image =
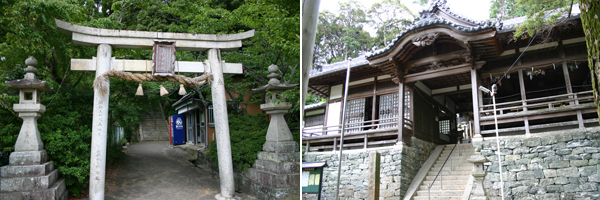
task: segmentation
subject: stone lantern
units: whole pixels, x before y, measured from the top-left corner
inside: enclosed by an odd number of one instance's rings
[[[23,124],[20,131],[18,138],[15,145],[15,151],[43,151],[43,146],[37,124],[37,120],[46,109],[46,107],[40,103],[40,93],[49,91],[53,89],[46,85],[46,81],[44,81],[37,79],[35,74],[39,71],[34,67],[38,64],[35,58],[29,57],[24,63],[28,66],[24,70],[26,73],[24,78],[5,82],[7,86],[13,89],[19,90],[19,104],[14,104],[13,108],[23,120]]]
[[[285,99],[280,96],[280,94],[287,90],[297,87],[299,84],[283,84],[278,80],[279,74],[277,74],[278,70],[278,66],[272,65],[267,68],[270,74],[266,76],[270,79],[267,84],[259,88],[253,89],[253,91],[260,92],[267,92],[266,103],[259,105],[261,109],[271,116],[271,120],[269,126],[266,138],[266,142],[262,149],[265,151],[274,151],[278,152],[283,151],[293,150],[297,149],[298,145],[293,139],[291,133],[283,116],[293,106],[288,102],[284,102]]]
[[[481,149],[476,147],[474,155],[471,156],[467,161],[474,164],[474,168],[471,174],[474,178],[476,182],[476,188],[472,191],[472,195],[470,199],[477,200],[486,200],[488,199],[485,193],[483,186],[483,182],[486,175],[486,173],[483,168],[483,163],[488,162],[488,160],[485,156],[481,155]]]
[[[266,103],[260,105],[261,109],[271,116],[270,123],[267,131],[266,140],[262,151],[258,153],[258,158],[252,168],[248,169],[242,182],[245,188],[253,191],[246,191],[254,194],[260,199],[299,199],[300,167],[300,160],[298,143],[294,141],[288,126],[284,118],[284,114],[293,106],[280,95],[285,91],[297,87],[299,84],[282,84],[278,79],[278,66],[272,65],[267,68],[270,73],[267,77],[270,78],[268,84],[253,90],[259,92],[267,92]]]
[[[13,105],[13,109],[19,113],[19,117],[23,118],[23,123],[16,142],[14,151],[9,155],[9,165],[2,167],[0,179],[0,196],[10,199],[66,199],[68,195],[66,189],[64,179],[58,180],[58,170],[54,169],[52,161],[47,161],[47,157],[37,124],[37,120],[46,109],[46,107],[40,103],[40,93],[52,90],[44,81],[37,79],[35,74],[39,71],[34,67],[38,64],[34,57],[29,57],[24,63],[28,66],[24,70],[26,73],[24,78],[5,82],[7,86],[13,89],[19,90],[19,103]]]

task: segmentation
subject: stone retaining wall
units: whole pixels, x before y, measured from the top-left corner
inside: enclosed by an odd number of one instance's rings
[[[415,138],[411,138],[412,148],[405,145],[386,148],[382,148],[362,150],[348,150],[344,151],[340,184],[340,199],[366,199],[368,195],[368,171],[369,153],[376,151],[380,153],[380,199],[399,199],[403,197],[413,178],[417,173],[422,165],[428,158],[431,152],[435,149],[435,145]],[[311,153],[303,155],[303,162],[308,162],[327,161],[328,166],[323,169],[322,191],[322,199],[335,199],[335,194],[339,161],[338,158],[339,152],[335,153],[327,152],[329,153]],[[303,197],[308,197],[308,199],[317,199],[315,195],[303,195]]]
[[[585,131],[563,131],[551,133],[535,134],[531,137],[519,136],[501,139],[500,146],[503,160],[502,167],[505,186],[504,194],[506,199],[598,199],[600,195],[598,184],[600,180],[600,153],[599,149],[600,129],[589,129]],[[487,174],[484,181],[484,186],[486,193],[490,199],[500,199],[500,182],[498,160],[496,154],[497,146],[495,138],[473,144],[475,148],[482,148],[481,153],[491,161],[487,163]]]

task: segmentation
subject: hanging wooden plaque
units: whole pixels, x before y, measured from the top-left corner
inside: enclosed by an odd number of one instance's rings
[[[164,76],[171,76],[175,74],[175,42],[171,41],[154,41],[153,50],[153,75]]]

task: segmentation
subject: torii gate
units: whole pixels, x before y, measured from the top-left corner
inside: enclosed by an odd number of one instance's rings
[[[235,50],[242,46],[241,40],[249,38],[254,36],[254,30],[241,33],[224,35],[177,33],[117,30],[94,28],[77,25],[55,19],[59,31],[72,36],[73,43],[79,45],[97,47],[97,57],[90,59],[71,59],[71,70],[78,71],[95,71],[97,77],[108,71],[113,70],[136,72],[152,71],[152,61],[140,60],[122,60],[111,57],[112,48],[135,49],[152,49],[156,41],[167,41],[172,43],[177,50],[190,51],[203,51],[208,50],[208,62],[188,62],[178,61],[178,71],[184,73],[204,73],[204,67],[207,63],[214,79],[211,85],[212,93],[217,144],[221,193],[216,195],[215,199],[241,199],[235,196],[234,178],[232,162],[225,93],[223,77],[223,73],[241,74],[243,70],[241,63],[226,63],[221,61],[220,50]],[[89,196],[91,200],[104,200],[106,154],[109,95],[101,95],[99,90],[94,87],[94,98],[90,171]]]

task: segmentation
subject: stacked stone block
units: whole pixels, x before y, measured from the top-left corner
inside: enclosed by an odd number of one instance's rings
[[[252,188],[242,188],[242,191],[246,193],[254,193],[258,198],[267,200],[272,199],[286,199],[293,200],[298,199],[299,195],[298,187],[300,182],[300,177],[299,173],[300,169],[300,156],[298,150],[298,144],[292,141],[283,147],[270,149],[264,147],[263,151],[259,152],[253,168],[249,168],[242,178],[243,186],[249,186]],[[251,189],[254,191],[247,191],[244,189]]]
[[[66,200],[68,195],[66,189],[64,179],[58,180],[58,170],[53,168],[53,161],[47,161],[46,150],[41,151],[14,152],[10,155],[9,162],[10,165],[1,167],[0,172],[0,199],[41,199],[55,199]]]
[[[502,139],[500,144],[503,167],[503,178],[505,182],[505,197],[509,199],[596,199],[600,198],[598,187],[600,180],[600,153],[599,144],[600,134],[599,130],[591,130],[586,131],[567,131],[539,134],[526,138],[521,136],[508,139]],[[481,153],[490,160],[484,184],[488,197],[495,199],[500,197],[500,176],[498,164],[496,143],[494,139],[474,144],[482,149]]]
[[[344,151],[341,171],[340,184],[340,199],[367,199],[368,195],[369,161],[369,153],[375,151],[380,153],[380,199],[399,199],[404,196],[412,180],[419,170],[422,164],[426,161],[430,154],[435,148],[434,144],[417,139],[413,137],[411,140],[412,148],[404,145],[387,148],[383,148],[362,150],[348,150]],[[304,162],[314,162],[327,161],[328,167],[323,168],[322,193],[322,199],[335,199],[338,164],[339,162],[337,153],[326,152],[322,153],[310,153],[303,156]],[[308,195],[302,194],[309,199],[317,199],[317,195]]]

